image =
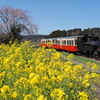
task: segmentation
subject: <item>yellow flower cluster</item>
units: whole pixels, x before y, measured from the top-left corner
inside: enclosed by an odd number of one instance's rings
[[[79,92],[79,96],[80,96],[79,100],[89,100],[88,97],[87,92],[86,94],[83,90],[82,92]]]
[[[68,55],[67,59],[70,60],[74,57],[74,54],[70,53],[72,54]]]
[[[52,42],[48,42],[47,45],[49,47],[53,46],[52,45]]]
[[[66,61],[61,58],[61,54],[55,50],[53,49],[45,49],[45,47],[39,48],[35,50],[34,51],[33,46],[31,46],[29,40],[24,43],[18,44],[16,41],[13,45],[11,41],[10,40],[10,44],[7,45],[3,44],[0,45],[0,100],[89,100],[91,96],[91,93],[93,96],[91,85],[91,83],[100,78],[100,75],[94,72],[95,71],[90,72],[86,69],[83,68],[81,64],[79,65],[75,65],[70,61]],[[97,65],[93,64],[91,69],[97,69]],[[68,57],[69,60],[75,55],[71,54]],[[94,97],[95,99],[95,94]]]

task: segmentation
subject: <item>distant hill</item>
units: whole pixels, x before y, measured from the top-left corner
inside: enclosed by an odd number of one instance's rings
[[[48,35],[24,35],[26,36],[22,36],[22,41],[31,40],[32,42],[36,42],[39,41],[47,36]]]
[[[77,28],[68,30],[56,30],[54,31],[50,34],[45,37],[47,38],[52,38],[61,37],[74,36],[79,36],[86,35],[86,34],[90,36],[99,36],[100,38],[100,28],[98,27],[94,27],[96,28],[89,28],[82,30],[81,28]]]

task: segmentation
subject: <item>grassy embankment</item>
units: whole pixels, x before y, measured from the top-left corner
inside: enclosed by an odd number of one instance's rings
[[[93,59],[91,59],[79,56],[75,55],[73,59],[74,60],[79,62],[85,64],[88,62],[98,64],[96,65],[100,66],[100,62]],[[62,52],[63,55],[65,56],[65,55],[67,56],[70,55],[64,52]],[[100,68],[100,67],[99,66],[99,68]]]

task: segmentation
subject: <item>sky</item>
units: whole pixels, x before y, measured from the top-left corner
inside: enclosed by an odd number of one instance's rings
[[[30,16],[32,17],[32,23],[36,24],[38,28],[38,34],[44,35],[48,35],[54,31],[59,30],[68,30],[76,28],[81,28],[83,30],[89,28],[100,27],[100,0],[0,0],[0,9],[6,6],[7,7],[9,6],[13,8],[18,8],[22,10],[28,11]]]

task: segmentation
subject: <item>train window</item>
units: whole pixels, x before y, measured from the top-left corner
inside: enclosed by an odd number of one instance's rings
[[[48,40],[48,42],[51,42],[51,40]]]
[[[57,40],[55,40],[55,44],[57,44]]]
[[[68,46],[68,40],[66,41],[67,43]]]
[[[42,41],[42,43],[45,43],[45,41]]]
[[[72,40],[71,43],[71,45],[74,45],[74,40]]]
[[[67,45],[69,45],[69,40],[67,40]]]
[[[63,40],[62,43],[64,45],[66,45],[66,40]]]
[[[69,40],[69,45],[71,45],[71,40]]]
[[[64,42],[65,46],[66,44],[66,39]]]
[[[57,40],[57,44],[60,44],[60,42],[61,41]]]
[[[55,43],[54,39],[53,41],[52,39],[53,43]]]
[[[69,44],[67,39],[67,46]]]
[[[64,41],[62,41],[62,45],[64,45]]]
[[[70,44],[70,39],[69,41],[69,46]]]

